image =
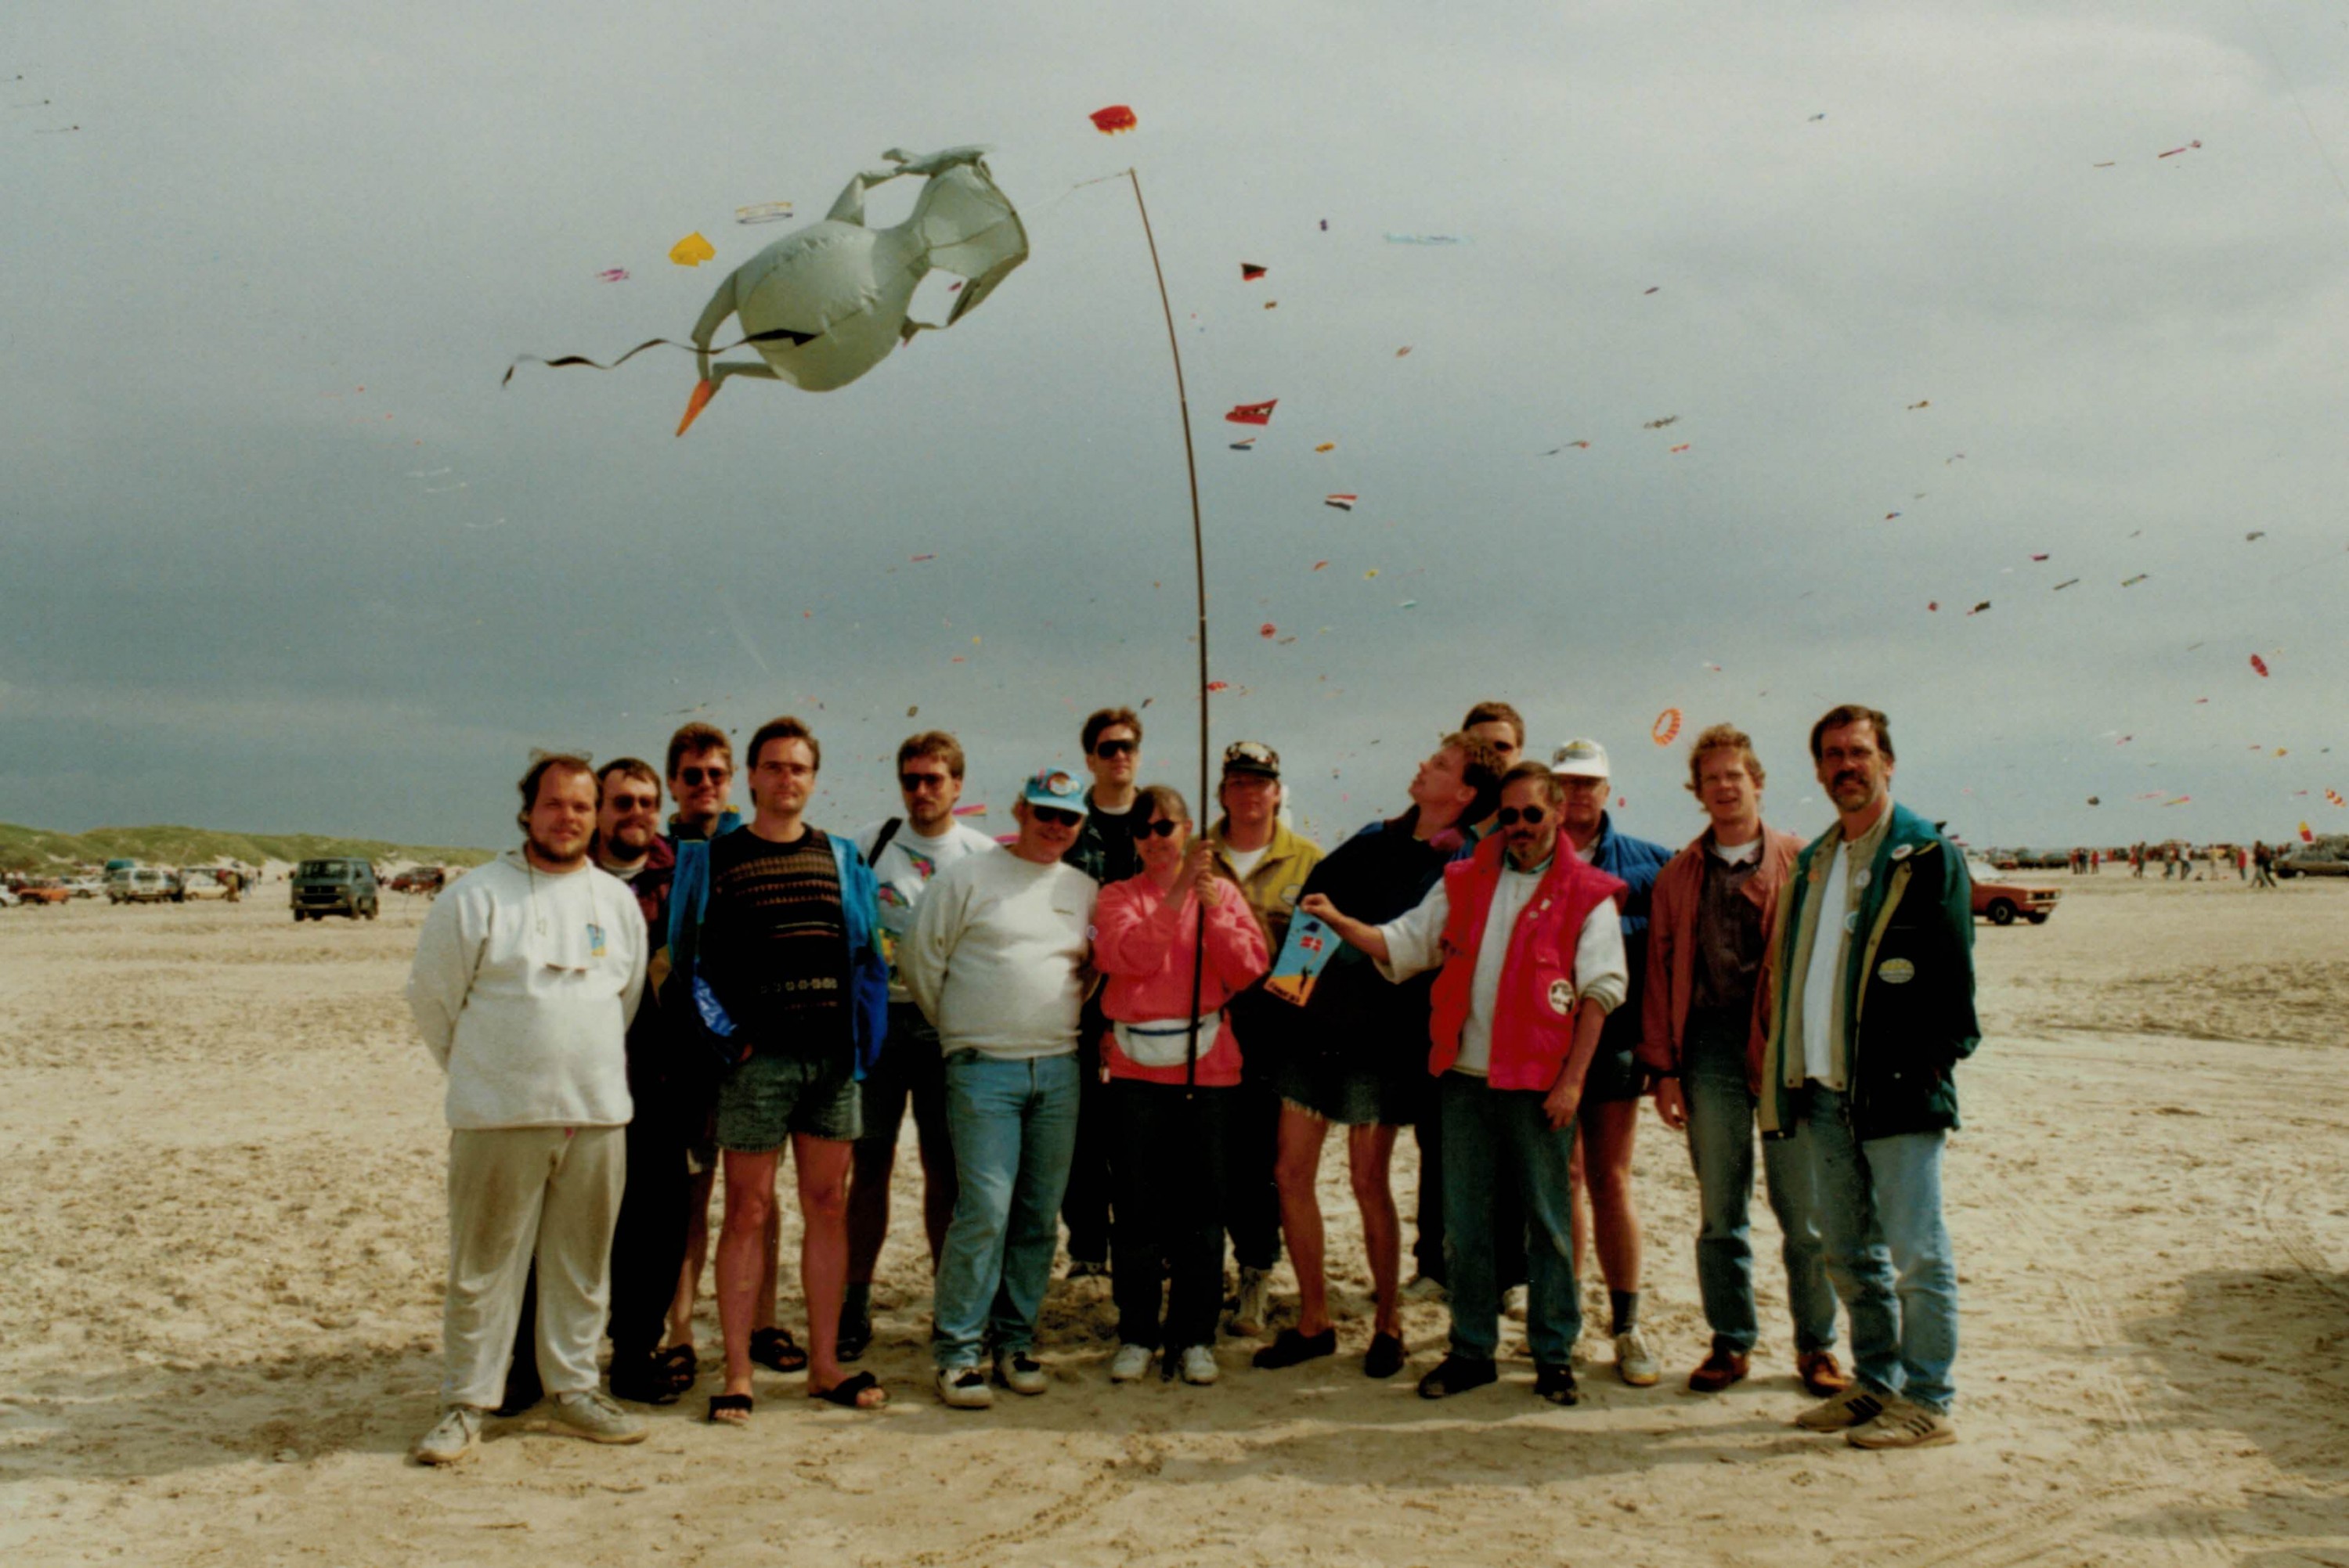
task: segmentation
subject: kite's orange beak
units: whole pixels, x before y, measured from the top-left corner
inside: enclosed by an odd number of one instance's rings
[[[702,380],[698,383],[676,432],[681,438],[715,395],[716,384],[709,380]]]

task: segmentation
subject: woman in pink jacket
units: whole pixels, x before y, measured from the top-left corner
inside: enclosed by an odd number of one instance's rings
[[[1108,978],[1102,1003],[1112,1029],[1102,1045],[1113,1135],[1113,1292],[1123,1341],[1111,1364],[1113,1381],[1137,1380],[1163,1346],[1161,1377],[1207,1385],[1219,1376],[1213,1351],[1223,1286],[1224,1222],[1237,1195],[1263,1174],[1249,1162],[1240,1104],[1241,1056],[1222,1006],[1270,966],[1267,941],[1237,885],[1219,871],[1205,842],[1195,842],[1189,807],[1174,789],[1155,784],[1140,790],[1132,816],[1142,872],[1102,890],[1095,913],[1094,964]],[[1196,1026],[1193,1016],[1194,970],[1202,906],[1206,913],[1205,971],[1198,979]]]

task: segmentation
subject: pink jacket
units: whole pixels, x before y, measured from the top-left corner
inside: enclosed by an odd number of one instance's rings
[[[1198,900],[1187,888],[1180,901],[1166,901],[1145,872],[1103,889],[1095,912],[1094,965],[1108,977],[1102,998],[1103,1014],[1112,1020],[1129,1023],[1181,1018],[1190,1014]],[[1199,1013],[1210,1014],[1268,970],[1270,961],[1265,938],[1238,888],[1226,883],[1225,896],[1208,910],[1206,971],[1200,985]],[[1241,1056],[1227,1018],[1209,1043],[1204,1037],[1193,1082],[1203,1087],[1234,1087],[1241,1081]],[[1102,1057],[1111,1078],[1180,1085],[1185,1080],[1184,1067],[1145,1068],[1131,1061],[1111,1037],[1104,1040]]]

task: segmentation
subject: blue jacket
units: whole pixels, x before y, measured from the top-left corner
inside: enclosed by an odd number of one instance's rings
[[[1619,902],[1630,981],[1624,1003],[1609,1015],[1602,1028],[1599,1056],[1616,1058],[1626,1072],[1643,1034],[1643,1004],[1651,898],[1655,881],[1676,851],[1668,847],[1616,831],[1608,814],[1602,811],[1599,835],[1580,856],[1588,863],[1622,881],[1627,888]]]
[[[841,888],[843,917],[850,962],[850,1006],[856,1078],[861,1080],[875,1062],[887,1033],[888,966],[881,946],[876,880],[852,839],[827,832]],[[669,943],[672,971],[692,990],[682,1005],[722,1037],[732,1029],[698,975],[698,940],[709,891],[709,841],[679,841],[669,904]],[[730,810],[720,821],[719,836],[740,828],[740,818]]]

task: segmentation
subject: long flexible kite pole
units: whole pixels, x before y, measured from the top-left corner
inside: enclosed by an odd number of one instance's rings
[[[1190,497],[1196,595],[1199,698],[1199,786],[1195,818],[1207,810],[1210,737],[1206,590],[1204,564],[1204,542],[1194,444],[1177,335],[1163,273],[1136,170],[1124,171],[1135,197],[1159,292],[1174,366],[1180,413]],[[1186,1056],[1186,1094],[1195,1087],[1196,1062],[1199,1055],[1198,1017],[1204,975],[1206,910],[1205,899],[1199,902],[1197,926],[1195,934],[1194,970]]]

